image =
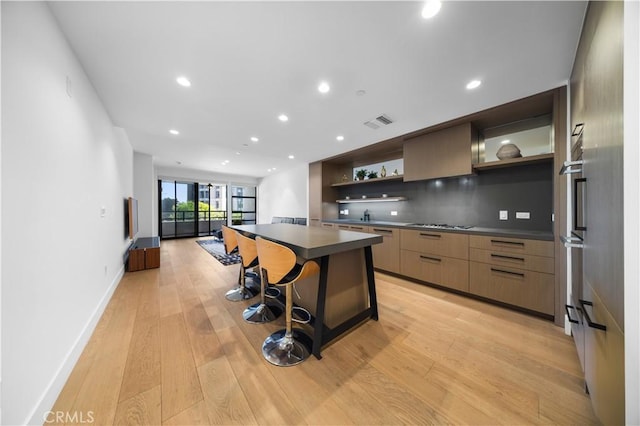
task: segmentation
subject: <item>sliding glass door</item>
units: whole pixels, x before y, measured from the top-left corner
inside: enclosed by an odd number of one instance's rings
[[[218,184],[214,183],[181,182],[170,180],[158,180],[159,189],[160,235],[163,239],[172,238],[216,235],[223,225],[228,223],[230,216],[232,224],[256,224],[256,186]],[[228,191],[231,187],[231,200],[228,199]]]
[[[161,238],[168,238],[196,236],[197,213],[196,196],[196,183],[191,183],[172,181],[160,181],[160,194]]]

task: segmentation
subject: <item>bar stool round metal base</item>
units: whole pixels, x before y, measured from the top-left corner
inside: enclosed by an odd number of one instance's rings
[[[259,294],[252,289],[248,287],[239,287],[234,289],[230,290],[225,294],[225,298],[230,301],[241,301],[250,299]]]
[[[309,358],[312,341],[310,337],[300,330],[293,328],[291,337],[286,337],[286,330],[282,329],[270,335],[264,342],[262,348],[262,352],[265,359],[272,364],[278,366],[292,366],[298,364]]]
[[[259,324],[267,323],[273,321],[282,315],[283,311],[281,307],[271,304],[256,303],[246,308],[243,312],[243,316],[244,320],[250,323]]]

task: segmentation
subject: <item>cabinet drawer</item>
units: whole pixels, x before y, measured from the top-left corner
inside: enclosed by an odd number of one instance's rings
[[[527,254],[548,257],[554,257],[554,245],[553,241],[532,240],[527,239],[492,236],[486,236],[470,235],[469,240],[470,247],[488,250]]]
[[[357,225],[347,225],[339,224],[335,226],[339,229],[347,230],[357,232],[369,232],[369,228],[367,226]]]
[[[554,275],[524,270],[510,267],[498,266],[470,261],[469,266],[471,279],[469,285],[469,291],[473,294],[554,316]]]
[[[395,228],[384,228],[372,226],[368,228],[370,233],[380,235],[383,237],[383,243],[373,245],[372,248],[374,267],[380,269],[396,273],[400,273],[400,230]]]
[[[321,227],[326,228],[334,228],[334,224],[332,223],[321,223]]]
[[[469,235],[464,234],[435,232],[428,230],[421,231],[401,229],[401,248],[405,250],[410,250],[416,252],[428,253],[440,256],[462,259],[469,259]]]
[[[417,279],[450,288],[466,292],[469,292],[469,262],[465,260],[457,259],[405,250],[401,250],[400,261],[401,259],[401,274]]]
[[[309,222],[309,226],[314,227],[320,227],[322,224],[320,219],[318,218],[310,218]]]
[[[470,260],[482,263],[486,263],[499,266],[513,267],[533,271],[554,274],[554,258],[548,257],[536,256],[527,254],[498,251],[485,250],[474,248],[470,248]]]

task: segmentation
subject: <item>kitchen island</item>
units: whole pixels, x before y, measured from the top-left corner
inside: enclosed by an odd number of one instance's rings
[[[382,236],[357,232],[279,223],[277,224],[237,225],[231,228],[253,238],[259,236],[291,248],[299,259],[299,263],[312,259],[317,261],[320,266],[320,276],[306,278],[298,283],[296,289],[300,296],[294,302],[308,310],[312,316],[312,325],[314,329],[312,353],[319,359],[321,358],[321,347],[341,335],[368,318],[378,319],[377,304],[371,245],[382,243]]]

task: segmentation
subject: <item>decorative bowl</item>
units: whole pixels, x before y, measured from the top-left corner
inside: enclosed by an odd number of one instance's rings
[[[501,160],[510,159],[515,158],[522,157],[520,150],[515,144],[506,144],[500,147],[496,154],[497,157]]]

